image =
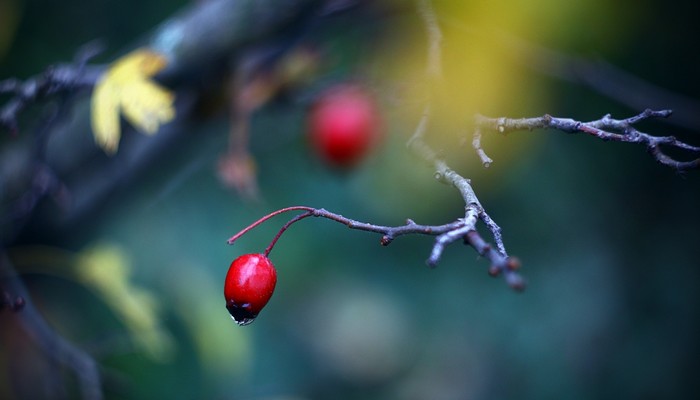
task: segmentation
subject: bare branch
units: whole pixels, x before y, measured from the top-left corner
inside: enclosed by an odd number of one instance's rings
[[[654,136],[640,131],[632,126],[646,120],[662,118],[667,118],[672,114],[672,110],[660,110],[656,111],[648,109],[639,114],[625,119],[613,119],[609,113],[597,120],[585,122],[575,120],[568,118],[559,118],[547,115],[541,117],[516,119],[510,118],[492,118],[481,115],[475,115],[476,130],[486,129],[502,133],[538,129],[552,129],[567,133],[583,133],[608,141],[643,144],[654,158],[660,163],[680,171],[700,168],[700,147],[687,144],[672,136]],[[668,155],[661,149],[664,146],[685,152],[694,157],[699,157],[689,161],[680,161]],[[474,147],[479,151],[480,147]]]

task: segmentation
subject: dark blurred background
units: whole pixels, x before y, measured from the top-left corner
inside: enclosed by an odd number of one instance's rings
[[[667,121],[644,122],[639,129],[700,145],[697,104],[700,92],[697,20],[693,2],[591,2],[576,4],[539,0],[502,7],[486,2],[434,2],[444,34],[444,77],[437,91],[441,99],[428,138],[462,175],[470,177],[483,205],[502,228],[507,249],[521,260],[529,288],[520,295],[486,274],[487,262],[466,246],[452,244],[435,271],[424,267],[434,239],[405,236],[382,248],[378,236],[319,219],[308,219],[290,228],[270,255],[280,274],[276,292],[258,319],[248,327],[236,327],[225,309],[221,288],[229,263],[240,254],[262,251],[286,219],[278,216],[230,246],[224,240],[260,217],[279,208],[300,204],[325,208],[351,218],[386,225],[401,225],[407,218],[435,226],[459,218],[464,206],[456,191],[433,180],[433,171],[409,153],[404,144],[419,120],[426,89],[423,73],[426,44],[422,22],[407,4],[347,11],[304,37],[321,53],[321,66],[313,78],[288,96],[266,104],[252,116],[251,152],[256,161],[260,200],[247,202],[218,180],[216,165],[227,145],[229,118],[217,110],[189,122],[186,134],[171,142],[91,210],[68,222],[55,223],[61,209],[47,199],[7,250],[38,308],[56,331],[96,358],[106,398],[369,399],[651,399],[688,398],[698,391],[700,247],[700,178],[697,172],[678,173],[653,161],[642,146],[605,142],[589,137],[541,131],[485,136],[484,148],[496,162],[484,170],[469,145],[468,121],[473,112],[512,117],[551,115],[592,121],[608,113],[622,119],[644,110],[633,101],[649,101],[648,107],[673,108],[609,71],[626,71],[686,108],[679,124]],[[132,46],[187,1],[35,1],[0,0],[0,78],[29,78],[53,63],[71,61],[78,47],[96,38],[108,45],[96,61],[105,63]],[[341,173],[325,166],[311,151],[305,136],[305,113],[310,98],[325,86],[350,79],[372,89],[383,109],[386,139],[361,166]],[[76,397],[76,380],[70,371],[56,365],[14,324],[11,312],[0,313],[0,398]],[[603,95],[594,82],[623,84],[615,93]],[[98,153],[79,167],[88,170],[107,156]],[[30,135],[36,124],[29,117],[20,135]],[[3,147],[18,140],[3,133]],[[547,59],[539,46],[555,51]]]

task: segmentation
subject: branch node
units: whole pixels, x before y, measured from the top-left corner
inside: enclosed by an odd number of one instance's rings
[[[513,289],[518,292],[523,292],[526,287],[526,283],[524,279],[519,275],[515,273],[507,273],[505,277],[507,284]]]
[[[494,162],[486,153],[483,149],[481,145],[481,131],[479,127],[477,127],[474,132],[472,143],[472,146],[475,150],[481,161],[483,166],[487,168]]]
[[[426,265],[431,269],[435,269],[437,266],[438,260],[431,256],[431,257],[426,260]]]
[[[506,268],[510,271],[515,271],[521,268],[521,263],[519,259],[515,257],[508,257],[506,260],[506,265],[505,263]]]
[[[506,118],[504,117],[502,117],[498,119],[497,125],[497,129],[499,133],[505,133]]]

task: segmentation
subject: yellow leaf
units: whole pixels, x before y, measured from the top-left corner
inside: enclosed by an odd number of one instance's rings
[[[114,154],[117,150],[121,134],[119,117],[120,113],[138,130],[146,134],[155,134],[161,125],[170,121],[175,117],[175,110],[173,106],[175,95],[149,78],[163,69],[167,63],[166,58],[160,54],[144,49],[138,49],[116,61],[104,74],[96,85],[92,96],[91,109],[92,128],[96,144],[109,154]]]
[[[125,117],[139,130],[147,134],[153,134],[157,131],[160,124],[171,120],[174,116],[174,111],[172,107],[163,107],[163,104],[171,104],[174,100],[174,95],[151,82],[145,81],[142,85],[136,86],[132,85],[124,88],[122,99],[122,106]]]
[[[111,86],[107,85],[98,85],[93,92],[92,103],[92,120],[93,132],[96,143],[109,154],[115,153],[120,139],[119,105],[116,99]]]

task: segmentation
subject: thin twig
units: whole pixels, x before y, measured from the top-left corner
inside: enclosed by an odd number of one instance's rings
[[[481,145],[481,129],[477,126],[475,129],[473,137],[472,145],[481,161],[483,166],[487,169],[494,161],[486,154]]]

